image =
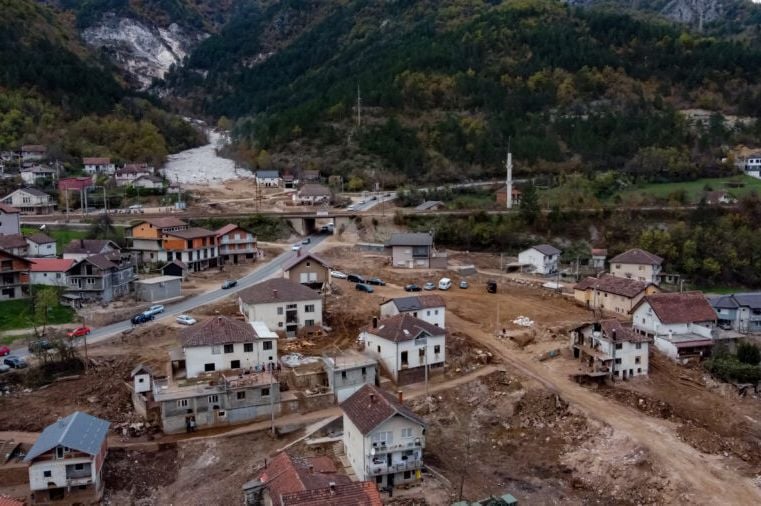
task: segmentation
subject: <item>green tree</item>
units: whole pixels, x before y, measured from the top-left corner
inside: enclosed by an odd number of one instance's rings
[[[45,287],[37,290],[36,291],[33,298],[34,310],[34,323],[35,333],[39,336],[44,336],[46,328],[48,324],[48,315],[50,310],[59,305],[59,295],[55,287]],[[37,325],[42,325],[42,329],[39,333],[37,329]]]
[[[528,184],[522,191],[519,207],[519,214],[526,224],[533,224],[539,215],[540,211],[537,192],[533,184]]]
[[[754,365],[758,365],[761,361],[761,351],[756,345],[747,342],[743,342],[738,345],[737,353],[737,357],[740,362],[747,364]]]

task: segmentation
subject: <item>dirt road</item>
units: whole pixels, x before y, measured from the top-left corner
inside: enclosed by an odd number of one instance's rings
[[[695,504],[761,504],[761,492],[751,479],[745,478],[725,466],[721,457],[703,454],[677,438],[673,424],[664,420],[649,417],[605,398],[572,382],[566,375],[557,373],[525,353],[509,349],[506,343],[483,331],[480,326],[449,312],[447,324],[468,332],[471,337],[489,349],[506,363],[543,385],[583,411],[590,417],[607,424],[624,434],[638,444],[648,449],[667,471],[671,480],[683,491],[678,502],[691,502]]]

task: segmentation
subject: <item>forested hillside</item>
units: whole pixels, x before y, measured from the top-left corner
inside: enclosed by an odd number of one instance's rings
[[[719,113],[753,117],[761,114],[761,87],[757,78],[761,53],[737,41],[702,36],[682,27],[594,9],[579,9],[544,0],[490,1],[325,1],[289,0],[264,8],[251,7],[193,52],[186,66],[168,76],[166,86],[208,115],[237,118],[236,135],[253,160],[258,149],[267,149],[285,164],[317,160],[324,170],[367,179],[397,181],[409,178],[446,179],[502,173],[501,165],[510,137],[520,172],[587,171],[616,169],[653,180],[694,177],[696,170],[705,174],[721,172],[722,145],[753,142],[761,131],[753,120],[731,129],[718,113],[706,125],[691,125],[678,110],[698,107]],[[361,128],[355,128],[357,86],[361,89],[363,113]]]
[[[125,90],[117,80],[109,63],[97,59],[80,42],[75,32],[53,11],[30,0],[1,0],[0,5],[0,149],[17,149],[21,143],[39,143],[48,145],[53,155],[64,160],[90,155],[102,155],[127,160],[160,162],[171,151],[200,143],[199,134],[178,118],[163,111],[148,99],[138,97]]]

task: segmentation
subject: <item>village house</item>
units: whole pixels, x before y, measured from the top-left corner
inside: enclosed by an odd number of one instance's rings
[[[627,278],[616,277],[608,274],[604,274],[599,277],[586,277],[573,287],[575,300],[590,309],[599,309],[624,315],[629,315],[634,306],[646,295],[657,293],[659,289],[654,284]]]
[[[374,483],[366,481],[355,482],[344,474],[339,474],[332,459],[327,456],[305,457],[295,456],[284,451],[279,453],[259,470],[255,478],[243,485],[244,506],[379,506],[383,504],[377,487]]]
[[[285,189],[295,189],[298,183],[298,178],[290,172],[286,171],[282,176],[281,180],[282,180],[284,190]]]
[[[446,355],[446,330],[407,314],[400,314],[382,319],[373,318],[370,325],[362,329],[359,338],[364,353],[378,361],[389,374],[396,384],[403,385],[420,382],[434,371],[443,371]]]
[[[706,205],[729,205],[737,203],[737,199],[728,192],[726,191],[710,191],[705,193],[704,197]]]
[[[109,422],[78,411],[58,420],[45,428],[23,460],[29,464],[28,472],[32,504],[95,504],[100,502],[104,491],[102,471],[108,451],[108,437]]]
[[[283,268],[285,278],[304,285],[316,290],[320,290],[330,283],[330,266],[328,262],[315,254],[309,253],[301,256],[299,251],[296,257],[285,264]]]
[[[255,321],[250,323],[235,320],[226,316],[216,316],[180,330],[179,339],[183,352],[187,378],[194,378],[202,374],[216,371],[245,369],[251,371],[260,371],[273,368],[277,362],[277,334],[270,331],[264,323]]]
[[[324,185],[313,183],[305,184],[292,195],[293,202],[298,205],[312,205],[328,203],[332,200],[332,193],[330,189]]]
[[[25,238],[28,248],[28,256],[31,257],[46,258],[57,257],[57,245],[56,240],[46,234],[41,232],[38,232],[30,236],[26,236]]]
[[[70,300],[86,302],[108,303],[115,299],[125,296],[130,293],[135,276],[135,270],[130,258],[117,252],[113,252],[106,255],[102,254],[92,255],[78,261],[66,271],[67,289],[64,297]]]
[[[390,253],[392,267],[413,268],[446,268],[447,264],[447,254],[435,252],[433,245],[433,237],[427,233],[393,233],[391,237],[385,244],[385,248]]]
[[[32,186],[38,185],[45,186],[54,182],[57,177],[58,172],[54,169],[46,166],[36,165],[35,166],[23,168],[20,172],[20,177],[25,184]]]
[[[761,179],[761,153],[753,153],[742,159],[738,165],[747,175],[760,179]]]
[[[29,247],[23,235],[19,234],[15,234],[11,235],[0,235],[0,249],[4,250],[15,255],[24,257],[28,256]]]
[[[91,175],[100,174],[113,175],[116,169],[110,158],[104,157],[84,157],[82,161],[84,168],[84,172]]]
[[[678,360],[694,357],[708,356],[714,343],[717,314],[701,292],[694,291],[679,293],[659,293],[646,296],[634,307],[632,314],[634,331],[653,339],[656,348],[671,358]]]
[[[72,190],[78,192],[82,191],[93,185],[93,176],[79,176],[77,177],[73,177],[63,178],[58,180],[58,188],[59,192],[63,192]]]
[[[618,255],[614,257],[610,260],[610,274],[617,277],[624,277],[658,285],[660,282],[660,276],[662,268],[663,258],[638,248],[634,248]]]
[[[343,442],[347,458],[359,481],[374,480],[378,487],[392,487],[418,482],[421,478],[425,440],[426,423],[402,403],[401,391],[398,398],[372,385],[365,385],[340,405],[343,415]]]
[[[725,329],[730,329],[744,333],[752,333],[761,332],[761,292],[755,292],[753,293],[738,293],[714,297],[710,299],[710,303],[717,314],[719,327]]]
[[[22,257],[0,249],[0,300],[7,300],[29,297],[29,274],[32,262]]]
[[[274,278],[245,289],[238,293],[239,310],[249,322],[258,321],[264,322],[272,331],[283,332],[289,337],[295,337],[298,331],[305,327],[322,326],[323,304],[322,296],[314,290],[293,281],[281,278]]]
[[[117,186],[127,186],[137,179],[143,176],[153,176],[155,172],[154,168],[144,163],[139,164],[127,164],[120,168],[116,169],[114,178]]]
[[[529,266],[533,273],[541,275],[550,275],[558,272],[559,260],[561,251],[553,246],[546,244],[541,244],[532,247],[520,252],[518,256],[518,263]]]
[[[48,194],[36,188],[28,187],[17,190],[2,198],[2,203],[13,207],[19,210],[23,214],[30,214],[34,215],[49,214],[55,210],[56,204]]]
[[[625,327],[618,320],[610,319],[594,323],[586,324],[578,327],[571,332],[571,347],[573,354],[587,370],[591,375],[600,375],[614,379],[628,379],[636,376],[648,374],[649,360],[649,343],[651,339],[644,335],[633,332],[631,327]]]
[[[280,173],[276,170],[260,170],[255,172],[255,179],[258,186],[271,187],[279,187],[281,183]]]
[[[177,260],[183,262],[191,273],[218,266],[217,232],[198,227],[190,227],[183,221],[173,217],[166,217],[142,221],[131,228],[128,234],[128,238],[132,243],[131,249],[137,253],[139,263],[164,264]]]
[[[594,271],[598,273],[604,271],[608,253],[607,249],[601,248],[593,248],[591,251],[591,255],[590,266]]]
[[[72,259],[78,261],[82,260],[90,256],[97,255],[105,255],[109,256],[114,253],[120,253],[120,247],[114,242],[109,240],[97,239],[73,239],[63,248],[63,259]]]
[[[0,203],[0,235],[14,235],[20,233],[20,211],[12,206],[7,204]]]
[[[398,297],[380,303],[380,314],[382,318],[393,316],[400,314],[406,314],[420,319],[437,327],[445,328],[445,310],[446,306],[443,298],[438,295],[422,295],[418,296]]]
[[[302,170],[301,173],[301,181],[308,183],[315,183],[320,182],[321,179],[319,170]]]
[[[346,350],[324,356],[323,360],[330,389],[334,394],[337,402],[341,403],[353,394],[365,384],[376,384],[379,380],[376,361],[355,350]]]
[[[505,186],[501,186],[496,192],[496,202],[499,207],[505,207],[507,204],[506,198],[507,190]],[[521,197],[521,190],[513,186],[512,191],[512,204],[515,209],[520,205]]]
[[[131,186],[135,188],[154,190],[164,190],[164,181],[159,177],[152,175],[142,175],[131,181]]]
[[[135,292],[135,296],[138,300],[148,302],[167,301],[181,297],[182,276],[177,276],[162,275],[140,279],[134,282]]]
[[[66,288],[68,284],[66,273],[73,265],[76,261],[69,259],[47,258],[34,258],[30,267],[30,281],[32,285],[41,285],[61,287]]]
[[[235,224],[228,224],[215,231],[219,252],[220,264],[235,264],[253,262],[258,258],[257,239],[251,232]]]
[[[47,158],[47,150],[46,146],[42,145],[23,145],[20,152],[21,158],[23,162],[28,162],[39,161],[43,160]]]

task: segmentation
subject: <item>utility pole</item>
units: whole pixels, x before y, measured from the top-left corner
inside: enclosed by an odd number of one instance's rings
[[[509,139],[508,144],[508,149],[506,157],[506,165],[505,163],[506,171],[506,208],[511,210],[513,206],[512,191],[512,171],[513,167],[512,162],[511,143],[511,139]]]
[[[270,400],[271,422],[271,433],[272,437],[276,436],[275,424],[274,403],[273,375],[272,369],[270,369]]]

